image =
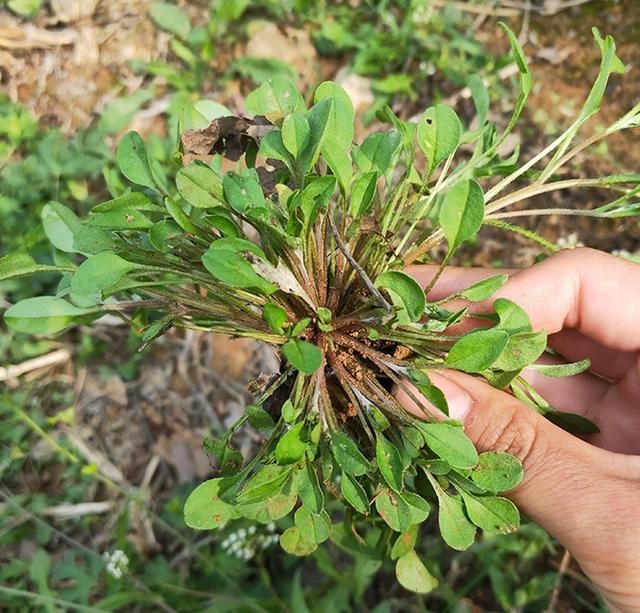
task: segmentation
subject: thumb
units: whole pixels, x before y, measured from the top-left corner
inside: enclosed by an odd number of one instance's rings
[[[491,450],[508,452],[519,458],[524,465],[525,477],[519,486],[506,494],[532,519],[538,523],[565,546],[594,580],[604,572],[603,562],[610,564],[605,574],[616,574],[615,566],[632,564],[630,568],[637,568],[640,558],[638,551],[632,554],[633,561],[620,552],[629,551],[629,532],[621,527],[612,530],[612,522],[618,519],[639,521],[637,507],[640,497],[635,494],[637,483],[631,473],[639,467],[632,457],[616,454],[594,447],[562,430],[510,395],[468,375],[451,371],[430,371],[431,382],[441,389],[448,401],[451,417],[463,421],[466,433],[480,452]],[[410,411],[419,416],[424,414],[404,391],[398,390],[398,399]],[[631,534],[638,535],[638,529],[630,524]],[[618,548],[618,560],[610,553]]]

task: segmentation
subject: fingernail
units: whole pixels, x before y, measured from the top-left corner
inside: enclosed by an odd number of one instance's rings
[[[449,418],[464,421],[464,419],[472,407],[472,398],[464,389],[455,383],[449,378],[434,371],[430,370],[428,374],[432,384],[439,388],[443,393],[447,401],[449,409]]]

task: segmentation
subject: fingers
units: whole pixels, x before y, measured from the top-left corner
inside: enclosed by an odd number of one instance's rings
[[[549,337],[549,345],[568,361],[578,361],[587,358],[591,361],[591,370],[604,376],[617,380],[624,376],[633,366],[637,358],[637,352],[620,351],[606,347],[573,329],[566,329]]]
[[[544,398],[548,402],[556,409],[581,414],[597,422],[599,418],[597,408],[600,401],[610,388],[610,383],[603,379],[587,373],[561,378],[550,377],[532,369],[525,369],[521,374]],[[544,355],[536,362],[542,364],[557,364],[562,362],[552,356]]]
[[[510,298],[529,314],[533,328],[545,330],[549,334],[555,334],[567,328],[574,328],[584,337],[612,350],[630,353],[640,351],[640,328],[637,324],[640,301],[640,265],[591,249],[579,249],[561,251],[529,269],[513,273],[506,285],[489,300],[471,305],[472,311],[483,312],[489,311],[494,300],[499,297]],[[446,296],[496,272],[486,270],[452,269],[445,271],[430,298]],[[621,363],[610,364],[612,354],[605,354],[598,364],[598,371],[608,376],[616,377],[624,374],[624,368],[633,360],[633,356],[619,358]],[[409,271],[421,282],[432,278],[433,268],[411,267]],[[563,345],[564,353],[573,354],[576,350],[570,342]],[[557,340],[562,343],[562,336]]]
[[[589,249],[579,249],[560,252],[527,270],[514,274],[506,285],[497,295],[511,298],[527,311],[534,329],[542,329],[551,335],[566,328],[574,328],[586,336],[612,349],[630,352],[640,350],[640,331],[637,325],[637,314],[640,301],[640,266],[608,254]]]
[[[613,602],[619,595],[618,587],[623,586],[635,573],[640,561],[640,532],[637,527],[640,516],[640,489],[637,484],[640,473],[640,458],[616,454],[593,447],[561,430],[509,395],[467,375],[448,371],[444,374],[431,371],[430,375],[433,383],[442,389],[449,402],[452,416],[463,420],[466,433],[480,451],[495,450],[513,453],[523,462],[525,473],[524,481],[507,495],[528,515],[564,544],[596,583],[610,590],[607,594]],[[399,393],[400,400],[419,416],[418,409]]]

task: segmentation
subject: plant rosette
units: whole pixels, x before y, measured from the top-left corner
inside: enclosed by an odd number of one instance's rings
[[[16,253],[0,259],[0,279],[56,271],[62,275],[56,295],[30,298],[11,306],[3,316],[11,329],[49,335],[110,313],[141,326],[146,344],[175,327],[253,338],[281,349],[281,369],[261,386],[242,418],[221,438],[208,440],[205,448],[217,458],[218,476],[196,487],[184,506],[186,524],[207,531],[239,518],[267,524],[282,519],[281,547],[295,555],[308,555],[327,539],[347,551],[395,561],[398,581],[409,590],[426,593],[437,584],[414,549],[419,528],[436,508],[441,536],[454,549],[463,550],[473,543],[477,530],[509,534],[519,526],[519,510],[499,493],[517,486],[524,474],[517,458],[501,452],[478,453],[457,420],[437,421],[416,395],[425,419],[410,415],[392,394],[409,380],[432,405],[448,415],[447,399],[429,379],[430,369],[454,369],[478,376],[514,395],[561,426],[580,432],[594,431],[590,421],[554,410],[520,374],[547,350],[546,334],[532,330],[527,314],[509,299],[495,299],[492,312],[481,315],[446,309],[451,300],[487,301],[507,280],[499,274],[436,302],[428,301],[429,292],[454,253],[486,224],[527,235],[547,251],[555,248],[534,233],[505,220],[513,217],[562,213],[598,217],[626,217],[640,213],[638,174],[582,179],[557,178],[585,146],[640,124],[640,104],[588,139],[575,143],[580,127],[598,111],[610,73],[623,71],[612,39],[593,32],[602,53],[601,70],[578,117],[565,132],[529,160],[520,160],[518,150],[505,160],[497,152],[518,121],[532,84],[522,49],[506,27],[520,75],[520,91],[511,120],[500,133],[488,119],[488,95],[479,78],[469,80],[476,111],[475,129],[465,128],[453,109],[441,103],[427,109],[418,122],[400,120],[387,106],[378,117],[391,127],[354,144],[354,108],[343,88],[329,81],[318,86],[309,109],[292,82],[278,77],[265,82],[245,100],[250,118],[237,117],[219,105],[197,104],[207,128],[182,131],[183,165],[171,180],[165,176],[138,134],[130,132],[118,143],[117,158],[122,173],[134,187],[93,208],[85,220],[60,203],[50,202],[43,212],[44,229],[56,251],[55,264],[39,265],[28,254]],[[586,186],[613,190],[615,198],[593,210],[505,209],[521,201],[552,191]],[[434,248],[446,243],[447,253],[426,289],[401,270],[411,263],[429,261]],[[245,424],[265,434],[256,456],[245,459],[233,445],[234,436]],[[576,374],[590,367],[588,361],[543,368],[550,377]],[[374,527],[375,539],[359,537],[366,523]],[[221,157],[238,162],[233,170],[222,171]]]

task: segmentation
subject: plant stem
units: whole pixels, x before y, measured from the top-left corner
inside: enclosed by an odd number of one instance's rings
[[[338,246],[338,247],[352,267],[360,277],[371,293],[385,309],[389,315],[393,312],[393,308],[387,301],[379,290],[375,286],[369,278],[365,271],[351,255],[339,235],[331,216],[331,211],[327,215],[329,227]]]

